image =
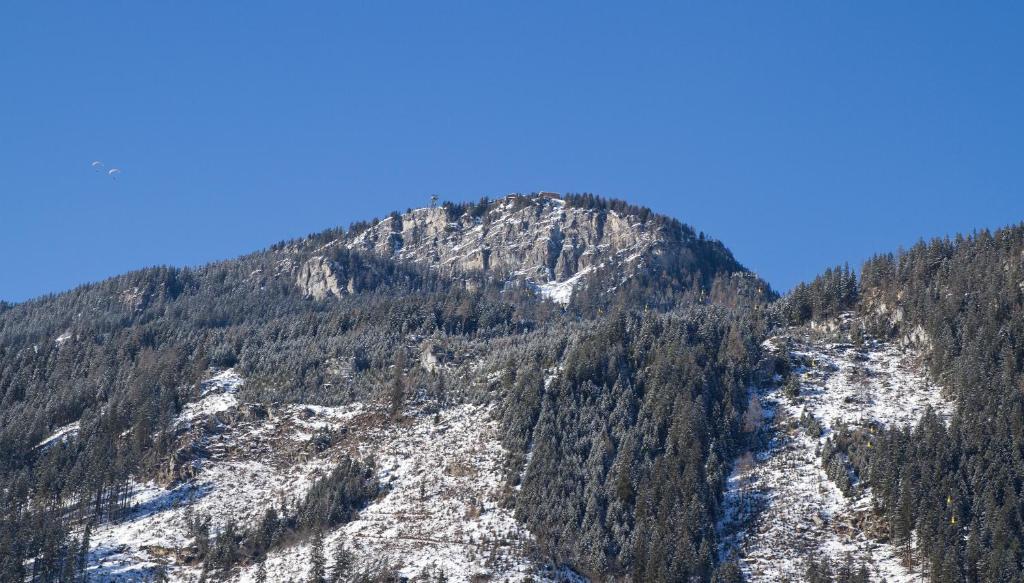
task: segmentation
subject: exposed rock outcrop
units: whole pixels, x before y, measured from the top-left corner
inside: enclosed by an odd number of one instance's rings
[[[568,282],[570,286],[580,282],[573,277],[603,268],[615,268],[625,277],[643,267],[644,261],[661,252],[667,242],[660,228],[635,216],[622,215],[614,211],[571,207],[565,201],[553,196],[510,195],[478,212],[465,212],[456,216],[449,208],[423,208],[392,216],[371,226],[346,243],[349,249],[372,252],[381,256],[427,265],[446,273],[481,271],[500,278],[535,285],[543,293],[545,284]]]
[[[341,269],[333,262],[322,256],[317,256],[310,259],[299,268],[296,279],[296,283],[305,296],[320,300],[330,297],[339,297],[351,293],[350,286],[343,287],[341,283]]]
[[[447,208],[430,208],[416,209],[398,217],[392,216],[370,227],[347,245],[351,248],[434,266],[447,271],[485,271],[504,276],[523,276],[539,283],[566,280],[581,271],[611,262],[635,263],[661,241],[658,233],[635,217],[620,216],[616,213],[569,207],[560,199],[549,197],[508,196],[479,215],[468,213],[452,218]]]
[[[568,303],[575,291],[599,280],[612,291],[641,272],[673,292],[701,285],[708,290],[720,280],[724,283],[711,300],[732,305],[747,295],[760,296],[768,292],[767,284],[745,270],[720,242],[706,238],[680,222],[625,203],[584,196],[564,199],[550,193],[526,195],[513,194],[495,201],[415,209],[343,231],[327,232],[281,248],[274,277],[286,272],[305,296],[321,300],[365,291],[396,274],[382,264],[357,259],[367,255],[426,268],[453,279],[452,283],[473,290],[484,278],[510,286],[524,286],[559,303]],[[417,278],[415,270],[398,277]],[[735,276],[750,276],[748,282]]]

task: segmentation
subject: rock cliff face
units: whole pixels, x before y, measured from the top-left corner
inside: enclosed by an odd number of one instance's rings
[[[462,271],[480,270],[508,276],[523,276],[538,283],[565,281],[582,271],[613,262],[636,262],[659,241],[658,234],[647,228],[636,217],[624,217],[614,212],[568,207],[562,199],[548,197],[512,195],[492,205],[478,216],[468,212],[453,218],[447,208],[423,208],[381,221],[357,236],[348,245],[350,249],[371,251],[379,255],[431,265],[443,270]]]
[[[511,195],[485,207],[455,212],[450,208],[423,208],[392,216],[378,222],[344,243],[349,249],[370,252],[386,257],[426,265],[446,273],[481,271],[496,277],[522,282],[559,301],[566,302],[582,276],[601,268],[616,268],[625,277],[642,267],[645,260],[660,252],[666,242],[663,232],[634,216],[622,215],[614,211],[571,207],[557,196]]]
[[[299,267],[296,282],[299,288],[308,296],[320,300],[330,297],[340,297],[350,292],[351,285],[342,288],[341,282],[343,278],[340,267],[325,257],[321,256],[314,256]]]
[[[341,252],[353,252],[426,267],[447,276],[477,272],[516,285],[524,285],[557,302],[567,304],[578,287],[597,278],[612,288],[642,272],[668,274],[667,285],[689,285],[692,278],[702,277],[704,286],[717,274],[747,273],[722,244],[696,236],[693,230],[673,220],[636,207],[617,207],[605,203],[587,204],[586,199],[535,195],[511,195],[493,202],[415,209],[388,217],[326,241],[319,237],[311,247],[293,246],[287,249],[288,272],[304,295],[320,300],[360,292],[373,277],[363,271],[372,267],[337,258]],[[468,278],[465,285],[471,285],[477,280]]]

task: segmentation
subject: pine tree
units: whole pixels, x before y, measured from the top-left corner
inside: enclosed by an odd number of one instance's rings
[[[914,503],[914,499],[911,487],[911,481],[908,475],[901,478],[897,515],[895,523],[896,539],[902,544],[904,556],[904,560],[909,563],[912,561],[912,533],[914,525],[914,517],[913,513]]]
[[[404,348],[400,348],[394,362],[394,373],[389,392],[389,413],[393,419],[400,417],[405,403],[406,393],[406,385],[405,370],[407,360]]]
[[[61,571],[59,580],[70,582],[75,581],[76,575],[77,557],[75,553],[71,552],[73,549],[69,548],[61,563]]]
[[[347,549],[343,538],[339,538],[335,546],[333,554],[333,565],[331,570],[330,583],[340,583],[347,580],[351,573],[354,562],[354,557],[351,551]]]
[[[267,583],[267,574],[265,562],[265,556],[259,560],[257,568],[255,575],[255,583]]]
[[[730,560],[720,564],[716,568],[712,579],[712,583],[743,583],[743,578],[742,571],[735,560]]]
[[[90,542],[92,527],[92,521],[86,523],[76,559],[78,579],[84,582],[87,578],[88,559],[91,542]]]
[[[314,533],[311,545],[309,583],[326,583],[326,575],[323,534],[321,530],[317,529]]]

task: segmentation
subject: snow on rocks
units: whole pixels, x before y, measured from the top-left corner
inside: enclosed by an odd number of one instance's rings
[[[915,353],[904,351],[891,344],[870,340],[862,349],[846,343],[833,343],[821,345],[797,342],[791,353],[804,363],[799,369],[803,407],[829,427],[836,426],[836,422],[861,425],[871,421],[883,425],[907,426],[915,424],[930,406],[941,419],[948,420],[952,412],[952,403],[943,398],[939,387],[932,384],[926,375],[919,358]]]
[[[627,279],[639,272],[646,257],[661,253],[672,243],[660,229],[636,216],[574,206],[552,194],[534,196],[512,195],[456,217],[452,213],[453,207],[424,208],[410,211],[398,217],[388,217],[369,226],[344,243],[349,249],[370,252],[386,257],[419,264],[448,273],[486,272],[514,287],[523,285],[560,304],[567,305],[574,291],[600,270],[613,269]]]
[[[200,400],[186,405],[177,419],[177,425],[186,425],[198,418],[224,411],[236,406],[238,402],[235,395],[244,383],[243,379],[233,368],[229,368],[200,383]]]
[[[282,498],[301,497],[317,477],[326,473],[332,467],[328,457],[286,468],[253,460],[239,461],[209,461],[196,479],[167,490],[153,482],[138,484],[132,500],[133,510],[123,521],[101,523],[94,531],[90,556],[90,573],[101,580],[120,580],[122,574],[131,581],[160,564],[167,565],[172,579],[185,580],[198,573],[195,569],[175,565],[175,558],[182,555],[193,542],[187,535],[189,516],[209,515],[212,519],[211,530],[216,533],[231,519],[247,527],[256,522],[268,507],[279,505]]]
[[[568,305],[575,288],[583,282],[585,276],[593,270],[592,266],[581,270],[577,273],[569,278],[562,281],[556,280],[541,284],[533,284],[536,290],[541,296],[549,299],[556,303],[563,305]]]
[[[809,557],[828,557],[837,565],[848,559],[867,564],[873,581],[902,582],[923,581],[923,576],[904,567],[892,545],[871,539],[862,526],[873,517],[869,490],[854,498],[847,497],[825,474],[820,453],[825,440],[841,424],[864,426],[872,424],[903,426],[915,424],[929,407],[944,419],[949,419],[953,407],[928,380],[917,355],[890,344],[871,340],[858,347],[848,343],[817,341],[805,328],[766,341],[766,348],[790,358],[800,397],[791,400],[777,387],[753,390],[770,430],[766,447],[739,457],[727,482],[723,520],[720,526],[720,557],[735,556],[749,581],[801,580]],[[797,422],[806,413],[822,424],[821,437],[813,438]]]

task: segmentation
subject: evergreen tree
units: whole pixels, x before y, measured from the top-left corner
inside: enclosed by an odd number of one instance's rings
[[[87,574],[88,560],[91,542],[92,521],[86,522],[76,559],[75,557],[78,579],[84,582],[87,578]]]
[[[322,531],[318,529],[314,533],[311,544],[310,558],[309,583],[326,583],[326,562],[324,552],[324,544]]]
[[[333,563],[329,581],[332,583],[342,583],[348,580],[351,575],[353,570],[355,557],[352,553],[346,546],[343,538],[339,537],[338,541],[336,542],[333,554]]]

